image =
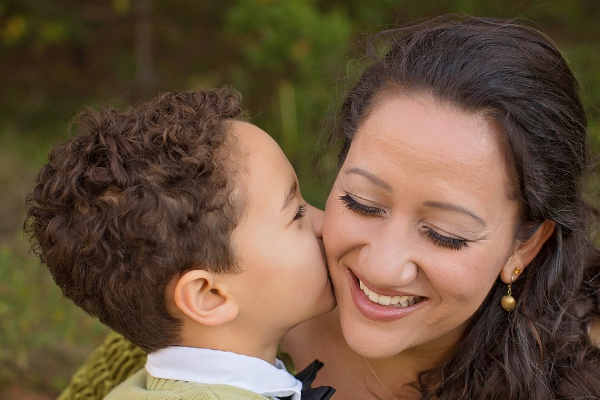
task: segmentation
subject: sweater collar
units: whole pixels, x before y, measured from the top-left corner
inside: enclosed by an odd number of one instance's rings
[[[225,384],[245,389],[262,395],[266,397],[286,397],[291,396],[291,400],[300,400],[302,384],[290,374],[286,370],[282,361],[277,358],[275,366],[261,359],[230,352],[198,348],[171,346],[149,354],[146,365],[146,369],[149,374],[158,378],[186,381],[207,384]]]

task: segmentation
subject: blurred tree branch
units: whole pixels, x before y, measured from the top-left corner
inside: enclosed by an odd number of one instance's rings
[[[158,85],[155,69],[152,47],[153,47],[153,25],[151,13],[151,0],[136,0],[134,5],[135,25],[135,41],[134,41],[137,65],[136,69],[135,86],[136,97],[145,97],[150,94],[154,93]]]

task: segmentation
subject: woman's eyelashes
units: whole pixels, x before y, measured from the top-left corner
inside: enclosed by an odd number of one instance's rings
[[[425,228],[424,232],[427,237],[433,241],[433,243],[439,246],[455,250],[459,250],[463,248],[467,248],[468,246],[467,240],[465,239],[456,238],[442,235],[435,231],[430,228]]]
[[[445,248],[456,250],[468,247],[468,241],[465,239],[458,238],[442,235],[430,228],[426,227],[424,233],[428,239],[429,239],[436,245]],[[340,201],[350,210],[365,216],[383,216],[384,210],[376,207],[364,205],[356,200],[349,194],[339,196]]]
[[[299,205],[296,213],[293,219],[294,221],[302,218],[305,216],[307,209],[307,205],[305,204],[301,205]]]
[[[358,202],[348,194],[339,196],[339,198],[344,205],[350,210],[362,215],[369,216],[381,216],[384,212],[383,210],[376,207],[368,206]]]

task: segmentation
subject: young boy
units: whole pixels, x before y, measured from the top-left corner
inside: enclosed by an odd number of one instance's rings
[[[305,203],[301,197],[295,172],[274,140],[257,127],[243,121],[240,96],[235,90],[224,88],[213,91],[166,93],[123,113],[107,107],[100,111],[88,110],[79,116],[76,135],[65,144],[53,148],[28,201],[26,229],[34,240],[34,250],[46,265],[66,297],[149,354],[146,369],[137,373],[108,395],[112,399],[249,399],[284,398],[299,400],[303,384],[288,373],[275,355],[281,337],[297,324],[330,311],[335,305],[321,244],[321,212]],[[326,399],[334,390],[324,389]]]

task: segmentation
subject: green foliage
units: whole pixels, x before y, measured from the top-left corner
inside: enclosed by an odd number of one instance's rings
[[[352,31],[351,21],[341,8],[334,8],[324,12],[318,8],[317,3],[311,0],[261,1],[255,0],[241,0],[225,14],[224,34],[235,47],[240,56],[240,61],[231,74],[231,82],[242,90],[253,103],[266,111],[265,117],[257,118],[255,122],[276,138],[296,169],[303,187],[304,194],[309,201],[322,205],[324,201],[324,182],[313,178],[320,173],[310,162],[319,133],[317,121],[322,119],[332,99],[331,83],[339,77]],[[254,99],[253,93],[260,94],[261,99]]]
[[[599,46],[595,46],[589,43],[583,43],[581,44],[574,44],[565,49],[565,55],[576,75],[581,86],[581,96],[587,108],[588,115],[594,120],[600,119],[600,68],[597,67],[600,65],[600,55]]]
[[[132,6],[132,1],[130,0],[112,0],[112,4],[114,12],[118,15],[124,15],[128,14],[131,10]]]
[[[225,24],[225,32],[231,37],[235,37],[245,61],[244,67],[250,70],[255,69],[262,72],[280,76],[284,74],[286,79],[304,81],[313,81],[315,72],[339,65],[338,50],[346,47],[351,31],[351,23],[343,12],[337,9],[324,14],[318,9],[314,1],[306,0],[266,1],[242,0],[228,12]]]
[[[39,51],[53,45],[80,41],[83,26],[80,19],[75,13],[45,4],[41,4],[37,2],[27,2],[5,1],[0,8],[6,19],[6,22],[0,31],[1,35],[1,45],[6,48],[22,48],[31,47]]]
[[[68,374],[72,372],[77,363],[81,362],[81,356],[76,354],[77,349],[87,352],[91,346],[98,343],[107,332],[102,326],[64,298],[48,274],[35,258],[25,252],[21,246],[10,246],[2,245],[0,249],[0,318],[3,322],[0,329],[0,393],[3,385],[14,379],[33,379],[40,385],[52,390],[60,390],[65,383],[65,377],[56,373]],[[44,376],[32,368],[41,363],[35,358],[42,356],[50,363],[53,357],[60,368]]]
[[[5,386],[12,382],[24,382],[50,392],[56,392],[65,386],[67,378],[81,362],[92,346],[100,341],[107,331],[98,323],[65,299],[45,268],[38,259],[28,252],[28,244],[23,238],[21,228],[24,217],[23,206],[25,196],[32,186],[36,170],[46,157],[47,145],[27,140],[19,140],[15,133],[3,129],[0,150],[0,186],[3,190],[0,203],[0,397]]]

